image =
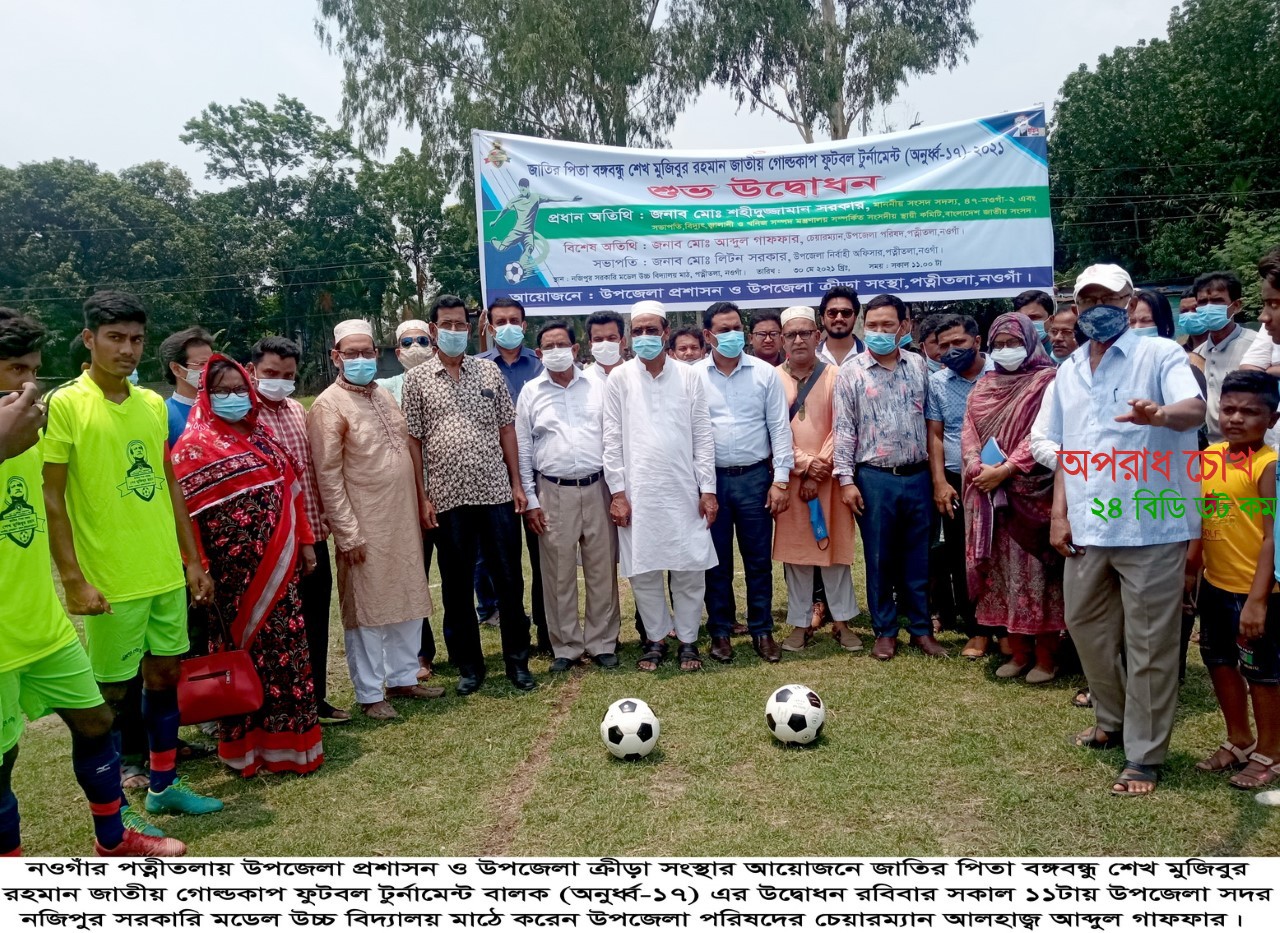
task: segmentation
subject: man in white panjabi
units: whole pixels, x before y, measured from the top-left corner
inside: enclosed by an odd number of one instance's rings
[[[664,307],[656,301],[641,301],[631,308],[631,345],[636,357],[614,369],[608,378],[604,406],[604,472],[611,497],[610,516],[619,529],[620,572],[628,579],[645,626],[645,649],[637,667],[654,672],[667,654],[666,635],[674,627],[680,643],[679,660],[682,672],[702,668],[697,646],[705,587],[705,570],[718,564],[709,528],[717,513],[714,436],[701,374],[664,353],[669,329]],[[672,609],[668,609],[663,571],[669,571]]]
[[[355,318],[336,325],[333,358],[340,377],[315,400],[308,414],[307,427],[320,495],[338,550],[338,584],[348,666],[359,704],[371,719],[394,719],[397,715],[386,699],[396,697],[427,699],[443,696],[443,689],[417,684],[418,658],[423,620],[433,609],[423,562],[420,510],[425,497],[422,474],[411,453],[407,423],[391,394],[372,383],[377,369],[377,352],[369,322]]]

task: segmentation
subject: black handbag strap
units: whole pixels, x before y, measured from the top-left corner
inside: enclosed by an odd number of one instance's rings
[[[220,647],[210,652],[207,646],[200,646],[198,654],[214,653],[236,649],[230,628],[216,603],[210,602],[207,606],[191,607],[190,612],[203,612],[207,623],[206,630],[211,634],[215,634],[219,637]],[[191,648],[196,651],[195,646]]]
[[[809,393],[821,376],[827,365],[823,360],[819,359],[816,363],[815,367],[810,376],[800,387],[796,398],[789,410],[789,419],[793,420],[802,407]]]

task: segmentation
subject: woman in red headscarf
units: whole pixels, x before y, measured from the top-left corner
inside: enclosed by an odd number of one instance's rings
[[[229,627],[235,646],[248,651],[263,684],[263,708],[246,716],[221,720],[220,760],[247,778],[260,771],[310,773],[324,762],[314,683],[298,589],[299,574],[315,568],[314,540],[302,503],[302,491],[291,458],[257,420],[258,399],[248,374],[235,362],[217,353],[209,359],[187,429],[172,451],[173,466],[199,535],[215,586],[214,606]]]
[[[1030,433],[1045,391],[1055,378],[1056,368],[1043,349],[1030,319],[1019,312],[999,316],[988,331],[988,346],[995,367],[978,381],[969,397],[961,435],[968,583],[978,623],[1008,629],[1013,656],[995,672],[999,678],[1027,677],[1028,684],[1051,682],[1057,675],[1057,653],[1065,627],[1062,592],[1063,560],[1049,544],[1054,474],[1036,462],[1030,451]]]

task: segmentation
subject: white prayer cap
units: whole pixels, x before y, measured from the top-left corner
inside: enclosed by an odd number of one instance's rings
[[[664,306],[659,302],[655,300],[646,300],[635,303],[630,310],[630,314],[633,318],[638,315],[653,314],[665,320],[667,317],[667,312]]]
[[[794,306],[786,309],[781,313],[780,320],[780,326],[785,326],[789,321],[797,319],[803,319],[817,324],[816,312],[811,308],[800,306]]]
[[[421,320],[415,319],[403,322],[396,328],[395,335],[397,342],[407,332],[413,330],[421,331],[427,333],[429,330],[428,324]]]
[[[361,318],[340,321],[334,328],[334,339],[335,347],[344,338],[355,335],[364,335],[373,338],[373,331],[369,322]]]
[[[1123,292],[1127,288],[1131,290],[1134,284],[1128,272],[1120,266],[1112,264],[1096,264],[1088,267],[1080,274],[1075,283],[1073,297],[1078,296],[1083,289],[1091,285],[1097,285],[1105,288],[1110,292],[1118,294]]]

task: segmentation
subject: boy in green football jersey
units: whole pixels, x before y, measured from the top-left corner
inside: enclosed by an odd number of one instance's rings
[[[8,429],[0,448],[0,855],[21,855],[17,801],[10,784],[25,717],[38,718],[53,709],[72,731],[72,768],[88,800],[95,828],[95,854],[110,856],[160,856],[185,854],[186,846],[176,839],[164,838],[123,803],[118,755],[110,737],[113,715],[100,693],[87,656],[54,591],[42,484],[42,458],[37,436]],[[20,395],[5,406],[22,404],[35,414],[41,412],[34,385],[46,332],[42,326],[12,309],[0,308],[0,392]]]
[[[142,710],[149,743],[150,781],[145,807],[149,813],[203,814],[222,809],[221,801],[197,794],[176,772],[179,658],[187,651],[187,592],[198,605],[210,604],[214,585],[202,562],[189,514],[168,460],[166,407],[160,396],[128,381],[142,357],[148,315],[137,297],[120,291],[101,291],[86,300],[83,340],[91,355],[90,369],[49,395],[49,420],[43,444],[45,495],[53,557],[62,579],[69,611],[84,617],[88,654],[104,698],[119,714],[130,682],[141,666],[144,681]]]

